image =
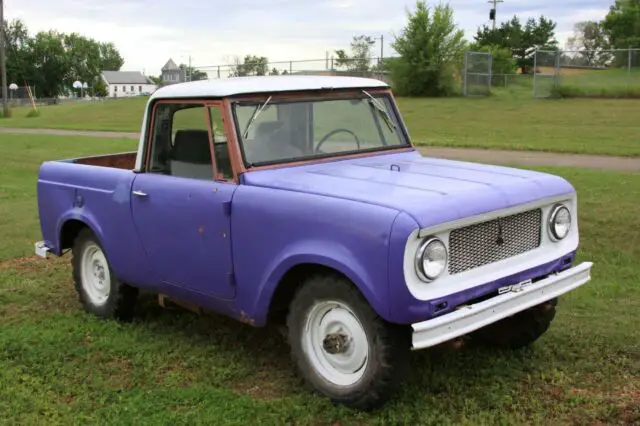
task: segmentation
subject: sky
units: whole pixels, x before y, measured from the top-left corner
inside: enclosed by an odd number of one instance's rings
[[[348,48],[353,36],[364,34],[376,37],[375,56],[380,52],[380,35],[384,40],[384,56],[394,55],[392,44],[394,35],[399,35],[406,22],[406,11],[415,8],[415,0],[119,0],[5,0],[5,19],[21,18],[32,32],[53,29],[67,33],[76,32],[100,41],[113,41],[125,60],[122,70],[144,72],[148,75],[158,75],[162,67],[170,57],[177,63],[188,63],[190,57],[193,66],[204,67],[231,63],[234,56],[243,57],[247,54],[266,56],[272,62],[316,59],[318,61],[292,64],[293,70],[324,68],[326,53]],[[543,14],[557,22],[556,37],[562,46],[572,31],[574,23],[585,20],[599,20],[605,16],[613,0],[506,0],[498,5],[498,23],[517,14],[523,20]],[[450,0],[456,22],[470,41],[480,25],[489,24],[489,10],[492,6],[485,0]],[[277,64],[277,68],[289,68],[289,63]],[[437,5],[437,1],[426,1],[430,5]],[[217,68],[205,68],[210,72]]]

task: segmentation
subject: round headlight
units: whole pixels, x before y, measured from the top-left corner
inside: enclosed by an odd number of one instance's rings
[[[552,241],[558,241],[564,239],[569,233],[571,226],[571,214],[568,208],[563,205],[556,205],[551,211],[549,219],[549,230]]]
[[[423,242],[416,253],[416,270],[421,279],[425,281],[433,281],[445,270],[447,262],[447,250],[445,244],[439,239],[434,237],[430,237]]]

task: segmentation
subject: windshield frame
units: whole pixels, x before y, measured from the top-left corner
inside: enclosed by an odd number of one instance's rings
[[[236,134],[236,142],[242,164],[240,166],[247,171],[323,162],[328,161],[378,155],[391,152],[400,152],[411,151],[415,149],[412,143],[404,122],[395,102],[391,91],[387,88],[370,88],[364,87],[355,89],[315,90],[299,92],[266,93],[232,97],[228,98],[230,114],[233,121],[233,127]],[[370,98],[364,91],[371,95],[380,102],[388,102],[389,110],[388,112],[393,124],[397,127],[392,131],[397,133],[402,143],[397,145],[388,145],[372,148],[321,154],[287,159],[280,159],[266,162],[250,163],[245,154],[243,131],[237,115],[237,104],[255,104],[259,108],[268,98],[270,106],[286,103],[305,102],[318,102],[334,100],[347,100],[356,98],[366,100]],[[377,112],[372,111],[376,123],[379,118]],[[385,125],[383,122],[376,125]]]

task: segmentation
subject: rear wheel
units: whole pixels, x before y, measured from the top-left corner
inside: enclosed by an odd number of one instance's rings
[[[507,349],[519,349],[527,346],[531,344],[541,337],[549,328],[555,316],[558,299],[556,298],[530,308],[519,313],[478,330],[471,335],[472,339],[479,345],[497,347]]]
[[[114,273],[102,246],[93,232],[85,227],[78,235],[74,241],[72,250],[73,256],[72,260],[73,276],[76,291],[85,310],[101,318],[115,318],[123,320],[130,320],[133,316],[135,306],[138,294],[138,289],[127,285],[119,280]]]
[[[287,320],[289,341],[294,362],[300,375],[313,390],[331,399],[334,403],[364,410],[374,409],[388,400],[403,380],[407,370],[410,347],[409,329],[387,323],[376,314],[355,287],[346,279],[329,275],[310,277],[294,297]]]

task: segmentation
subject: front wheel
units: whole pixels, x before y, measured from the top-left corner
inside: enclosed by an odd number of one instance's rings
[[[101,318],[116,318],[122,320],[129,320],[133,317],[134,309],[138,294],[138,289],[121,282],[116,276],[100,243],[94,233],[88,229],[83,229],[74,240],[72,251],[73,255],[72,262],[74,284],[80,300],[85,310]]]
[[[410,347],[410,336],[409,329],[387,323],[376,314],[355,287],[345,279],[329,275],[323,275],[308,279],[294,297],[287,320],[289,341],[293,359],[301,376],[312,389],[329,398],[335,403],[362,410],[374,409],[386,402],[402,382],[407,370]]]

